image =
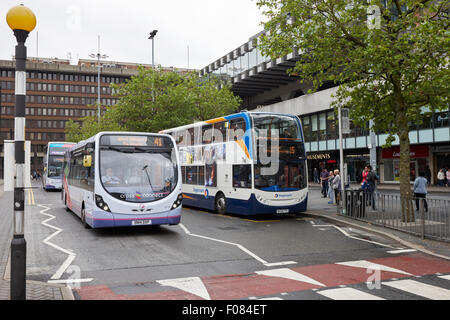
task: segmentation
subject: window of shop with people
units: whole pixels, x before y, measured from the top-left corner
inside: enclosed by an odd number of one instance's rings
[[[384,170],[384,182],[400,182],[400,149],[399,145],[394,147],[388,148],[382,150],[382,159]],[[427,172],[429,168],[429,145],[410,145],[410,180],[414,181],[417,176],[419,172]]]

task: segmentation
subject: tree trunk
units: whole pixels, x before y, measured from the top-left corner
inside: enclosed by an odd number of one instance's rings
[[[402,222],[414,222],[414,209],[412,201],[412,196],[410,180],[410,150],[409,129],[406,111],[407,109],[400,92],[394,93],[397,113],[397,123],[400,146],[400,193],[402,216]]]

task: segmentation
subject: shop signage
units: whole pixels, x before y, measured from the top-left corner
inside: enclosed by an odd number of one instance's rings
[[[429,147],[425,145],[413,145],[415,146],[410,146],[410,158],[425,158],[429,157]],[[392,147],[387,149],[383,149],[382,152],[382,158],[386,159],[399,158],[400,158],[400,148],[401,147],[397,146],[396,147]]]
[[[331,157],[330,153],[323,153],[321,154],[315,154],[307,155],[307,159],[310,160],[319,160],[330,159]]]

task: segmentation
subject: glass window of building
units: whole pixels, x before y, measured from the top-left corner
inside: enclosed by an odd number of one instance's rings
[[[322,141],[327,139],[326,132],[326,113],[322,113],[324,112],[320,113],[318,119],[319,117],[319,140],[323,140]]]
[[[331,111],[327,112],[327,129],[328,139],[337,139],[337,128],[335,115],[334,111]]]
[[[257,65],[257,54],[256,49],[254,49],[248,53],[249,61],[248,59],[249,63],[249,68],[251,68]]]
[[[310,120],[310,116],[305,116],[302,118],[303,132],[305,142],[307,142],[311,141],[311,135],[310,131],[311,129]]]
[[[318,119],[317,115],[311,115],[311,141],[317,141],[318,137]]]
[[[249,69],[249,52],[246,52],[241,58],[241,67],[242,71],[240,72],[242,72]]]

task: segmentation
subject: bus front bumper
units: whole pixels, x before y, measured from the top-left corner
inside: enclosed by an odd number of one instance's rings
[[[145,214],[138,215],[122,214],[112,213],[101,210],[94,210],[93,215],[86,215],[86,222],[93,228],[123,227],[153,225],[175,225],[180,223],[182,207],[181,206],[172,210],[151,215]]]

